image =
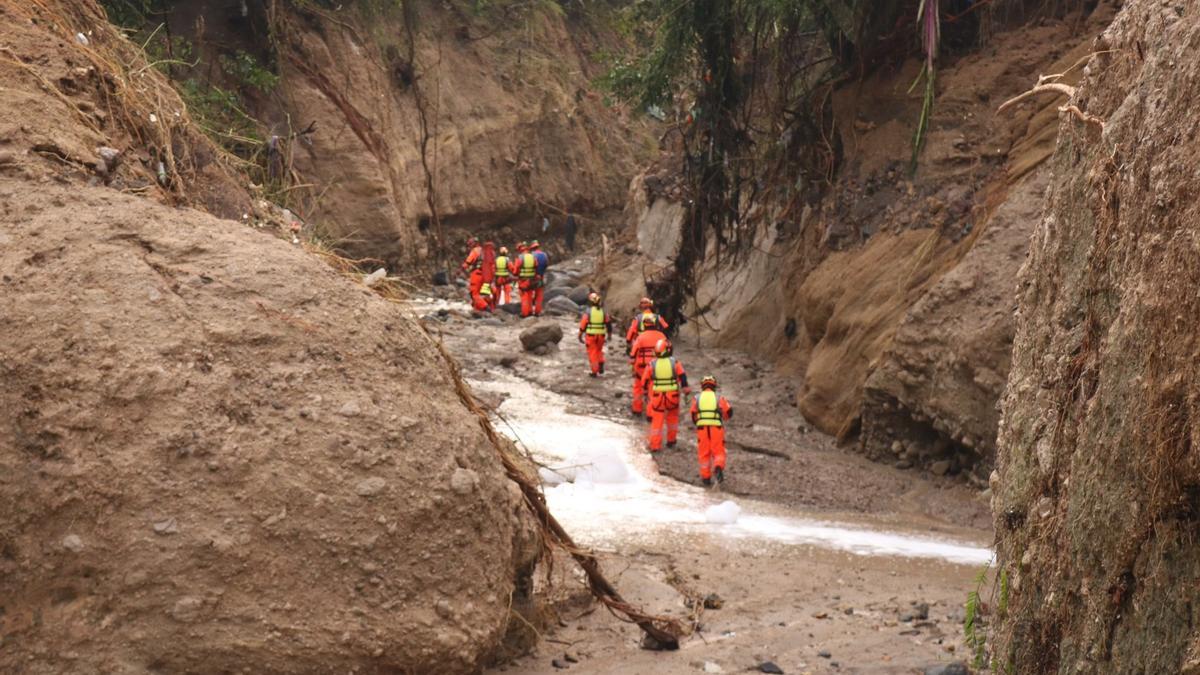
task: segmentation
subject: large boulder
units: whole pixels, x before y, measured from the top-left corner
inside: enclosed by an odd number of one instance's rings
[[[520,333],[519,338],[524,350],[532,352],[544,347],[547,348],[553,345],[557,345],[563,338],[563,330],[557,322],[545,320],[541,320]]]
[[[574,303],[581,306],[588,302],[587,301],[592,289],[586,285],[579,285],[572,289],[567,296]]]
[[[547,312],[554,315],[565,316],[578,316],[581,311],[581,307],[567,297],[563,296],[558,296],[546,302],[545,307]]]
[[[461,402],[433,342],[400,307],[351,282],[299,248],[248,226],[102,189],[0,181],[0,383],[0,657],[0,672],[473,672],[494,651],[510,620],[510,596],[531,567],[536,547],[519,494],[501,469],[496,450]]]

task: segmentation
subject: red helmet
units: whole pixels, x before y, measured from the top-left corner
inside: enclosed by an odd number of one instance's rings
[[[642,297],[639,303],[639,309],[646,310],[654,308],[654,301],[647,297]]]
[[[521,242],[516,246],[517,252],[524,252],[528,250],[528,246],[526,242]]]
[[[711,389],[715,390],[717,387],[717,379],[713,376],[709,375],[704,377],[701,381],[701,389]]]
[[[540,248],[540,243],[536,240],[535,240],[530,243],[529,248],[532,250],[539,250]]]
[[[466,241],[467,247],[474,247],[478,243],[476,238],[473,236],[469,236]]]
[[[665,357],[671,354],[672,350],[672,345],[669,339],[663,338],[656,343],[654,350],[655,355],[661,357]]]
[[[601,299],[600,295],[595,292],[591,292],[588,296],[588,302],[592,305],[600,305]]]

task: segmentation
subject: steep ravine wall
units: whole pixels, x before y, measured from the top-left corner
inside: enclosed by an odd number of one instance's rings
[[[991,649],[1001,673],[1200,673],[1200,610],[1196,581],[1200,574],[1200,453],[1200,350],[1195,319],[1200,313],[1200,179],[1196,172],[1200,127],[1195,111],[1200,99],[1200,11],[1193,2],[1131,0],[1109,30],[1091,46],[1095,52],[1072,104],[1104,121],[1103,130],[1068,116],[1060,125],[1046,212],[1033,235],[1029,258],[1020,276],[1019,309],[1012,367],[1004,400],[993,500],[1001,577],[999,627]]]
[[[876,459],[953,474],[969,469],[982,487],[994,457],[999,400],[1007,374],[1011,342],[1014,280],[1032,229],[1039,216],[1047,175],[1037,167],[1052,153],[1060,102],[1047,97],[1023,104],[1010,114],[996,115],[997,105],[1027,89],[1039,74],[1070,71],[1063,82],[1074,82],[1080,72],[1069,69],[1090,51],[1089,40],[1111,21],[1113,9],[1104,2],[1089,14],[1020,26],[995,36],[983,47],[943,65],[930,135],[916,175],[907,172],[912,126],[919,113],[919,102],[903,93],[915,75],[915,64],[880,71],[833,94],[835,129],[844,150],[843,164],[824,197],[809,205],[799,201],[761,204],[748,214],[758,226],[755,246],[737,258],[709,256],[685,333],[767,357],[800,379],[798,407],[809,422]],[[677,226],[668,196],[646,187],[670,183],[660,172],[633,184],[638,256],[612,277],[618,300],[634,296],[627,280],[670,261],[662,243],[673,241],[665,231]]]
[[[563,209],[603,218],[621,211],[629,180],[653,143],[649,118],[607,107],[590,82],[602,69],[594,52],[619,48],[618,40],[580,7],[554,11],[536,3],[516,17],[497,8],[478,15],[466,9],[470,3],[417,2],[407,20],[399,8],[363,10],[364,3],[347,3],[342,11],[320,12],[289,4],[278,20],[280,80],[276,99],[265,103],[259,115],[279,129],[316,123],[318,131],[293,145],[294,167],[320,193],[308,215],[354,252],[395,261],[424,257],[433,235],[426,189],[426,169],[434,176],[437,209],[446,229],[484,231],[507,225],[535,225],[543,212],[561,222]],[[422,108],[428,140],[422,162]]]

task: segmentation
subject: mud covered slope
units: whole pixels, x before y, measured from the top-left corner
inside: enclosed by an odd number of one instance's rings
[[[217,150],[191,127],[187,109],[139,51],[108,27],[94,3],[43,1],[0,4],[0,79],[0,474],[0,671],[7,673],[120,672],[335,672],[466,672],[494,652],[539,549],[519,495],[504,476],[494,448],[460,401],[435,346],[407,313],[336,273],[315,257],[259,228],[170,205],[193,204],[267,225],[244,188],[246,178],[226,169]]]
[[[422,672],[469,669],[498,642],[506,624],[516,571],[535,549],[522,525],[522,502],[498,466],[495,450],[464,410],[430,340],[397,306],[353,285],[301,250],[237,223],[161,207],[102,188],[73,189],[0,183],[3,230],[0,361],[3,365],[0,407],[8,413],[0,429],[0,644],[0,670],[28,663],[32,672],[127,669],[296,671],[397,668]]]
[[[1046,214],[1034,234],[1029,259],[1020,279],[1018,327],[1003,414],[994,508],[1001,566],[1009,584],[994,655],[1006,671],[1022,673],[1197,672],[1200,667],[1200,639],[1196,579],[1200,572],[1200,553],[1195,545],[1200,509],[1200,380],[1196,320],[1200,310],[1200,210],[1194,196],[1200,188],[1194,161],[1200,150],[1196,81],[1200,78],[1200,14],[1193,3],[1129,1],[1114,24],[1094,46],[1095,55],[1071,104],[1106,121],[1103,131],[1070,116],[1061,123]]]

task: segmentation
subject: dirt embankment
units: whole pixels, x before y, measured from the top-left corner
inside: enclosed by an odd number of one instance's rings
[[[997,589],[1003,611],[992,651],[1002,670],[1024,673],[1198,672],[1200,658],[1195,580],[1200,564],[1195,543],[1200,492],[1198,350],[1194,317],[1200,312],[1200,214],[1194,197],[1200,185],[1195,169],[1200,123],[1196,115],[1200,18],[1193,3],[1131,1],[1092,48],[1095,52],[1072,104],[1103,121],[1103,129],[1068,116],[1060,125],[1045,215],[1033,233],[1029,259],[1020,276],[1019,310],[1012,368],[1004,400],[994,510],[1002,573],[1008,582]]]
[[[912,127],[919,115],[919,100],[903,93],[916,74],[917,63],[880,71],[833,94],[834,127],[845,156],[834,181],[820,201],[762,205],[749,214],[759,222],[755,247],[742,258],[706,264],[696,303],[706,311],[688,327],[711,340],[769,358],[800,379],[798,409],[819,429],[851,443],[873,458],[953,474],[976,466],[979,485],[994,456],[997,405],[1009,364],[1013,281],[1024,256],[1023,247],[1039,209],[1046,176],[1036,168],[1050,154],[1059,101],[1038,98],[1003,116],[994,112],[1001,102],[1026,90],[1040,74],[1068,71],[1088,50],[1088,41],[1110,21],[1113,9],[1104,3],[1088,14],[1020,26],[992,37],[982,48],[941,65],[937,103],[917,174],[907,173]],[[635,215],[639,253],[617,261],[612,290],[620,300],[641,290],[641,271],[657,269],[645,259],[662,259],[666,232],[679,226],[663,195],[653,195]],[[1075,68],[1064,81],[1079,77]]]
[[[407,314],[271,232],[185,208],[170,208],[153,200],[234,206],[252,201],[202,137],[190,135],[187,115],[160,76],[106,25],[94,3],[38,3],[0,9],[0,79],[0,298],[0,646],[0,671],[29,673],[183,671],[309,672],[357,669],[361,672],[467,672],[494,654],[523,595],[540,547],[520,496],[503,474],[493,446],[459,400],[434,344]],[[153,164],[168,152],[179,161],[161,181]],[[104,158],[106,146],[121,152],[115,167]]]
[[[205,12],[181,2],[168,17],[173,34],[191,39],[205,59],[218,62],[232,50],[261,51],[268,32],[276,51],[261,58],[275,61],[279,78],[270,95],[250,95],[251,112],[284,140],[315,122],[315,131],[286,142],[289,166],[304,185],[292,194],[304,216],[353,253],[412,265],[431,251],[435,229],[426,188],[432,179],[440,221],[454,235],[515,225],[527,228],[512,236],[532,237],[543,213],[553,217],[557,236],[566,209],[607,220],[621,210],[629,181],[654,142],[647,117],[606,106],[590,81],[603,70],[596,53],[622,49],[607,8],[536,3],[508,4],[419,2],[412,4],[354,2],[326,9],[324,4],[282,3],[257,22],[228,3]]]

